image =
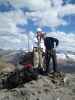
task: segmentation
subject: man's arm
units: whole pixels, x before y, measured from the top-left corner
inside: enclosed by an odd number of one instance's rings
[[[56,42],[56,46],[58,46],[59,42],[59,40],[55,38],[54,37],[54,42]]]

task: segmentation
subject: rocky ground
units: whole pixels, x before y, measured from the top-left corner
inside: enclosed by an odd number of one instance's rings
[[[53,83],[51,80],[51,77],[47,76],[43,76],[39,75],[39,77],[37,81],[32,81],[28,83],[22,85],[14,89],[8,90],[6,89],[0,90],[0,100],[75,100],[75,74],[65,74],[64,80],[64,84],[59,84],[60,82],[60,80],[56,80],[58,81],[57,83]]]
[[[60,80],[56,80],[56,82],[52,80],[53,79],[49,76],[45,76],[39,75],[39,77],[37,81],[32,81],[30,82],[17,87],[18,88],[10,89],[12,90],[2,89],[0,91],[0,100],[75,100],[75,63],[74,65],[69,64],[63,65],[64,64],[60,65],[59,66],[59,71],[63,71],[65,73],[64,80],[63,78],[64,83],[59,81],[61,80],[59,79]],[[0,59],[0,71],[2,71],[6,72],[8,69],[9,73],[11,70],[14,70],[14,65],[8,63],[7,65],[7,62],[3,62],[7,60],[8,62],[9,60],[10,59],[15,57],[9,56],[11,57],[4,56],[4,59],[3,57],[1,58]],[[12,62],[16,61],[17,60],[13,60]],[[4,52],[3,53],[4,55]],[[66,67],[67,66],[69,67]]]

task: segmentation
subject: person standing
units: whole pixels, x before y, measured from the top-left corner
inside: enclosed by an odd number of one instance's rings
[[[52,57],[53,67],[53,72],[57,72],[57,62],[56,55],[56,51],[55,47],[57,47],[59,43],[59,40],[55,38],[51,37],[44,37],[44,43],[46,48],[45,55],[45,59],[46,69],[46,73],[49,73],[49,64]]]
[[[34,48],[33,51],[34,55],[33,53],[34,57],[33,58],[34,68],[41,70],[39,69],[43,69],[43,53],[45,50],[44,42],[43,37],[43,33],[41,29],[38,29],[36,33],[36,37],[34,42],[35,42]]]

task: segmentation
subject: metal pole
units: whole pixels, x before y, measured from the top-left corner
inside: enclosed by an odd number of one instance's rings
[[[29,43],[29,32],[27,36],[28,36],[28,53],[29,51],[29,46],[30,48]]]

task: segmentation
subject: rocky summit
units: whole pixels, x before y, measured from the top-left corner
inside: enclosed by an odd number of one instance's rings
[[[63,79],[64,83],[63,81],[64,84],[60,84],[53,83],[53,81],[51,79],[52,76],[48,75],[49,76],[45,76],[39,75],[38,80],[34,81],[31,81],[27,83],[20,85],[18,87],[8,90],[9,89],[4,89],[0,90],[0,100],[75,100],[75,74],[66,74],[64,77],[64,81]],[[61,80],[56,79],[59,81],[58,83],[60,83],[60,81]]]

